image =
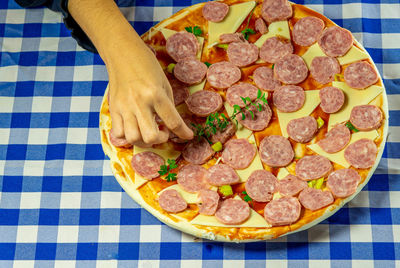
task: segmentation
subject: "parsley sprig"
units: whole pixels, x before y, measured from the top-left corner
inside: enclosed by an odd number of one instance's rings
[[[176,179],[176,173],[171,173],[171,169],[172,170],[178,167],[175,160],[173,159],[168,159],[167,161],[167,165],[161,165],[159,170],[158,173],[162,176],[167,174],[167,176],[165,178],[167,181],[168,182],[177,180]]]
[[[202,31],[200,27],[199,26],[195,26],[193,27],[185,27],[185,30],[190,33],[192,33],[196,36],[201,36],[203,32]]]
[[[249,28],[248,27],[252,16],[254,12],[255,8],[254,7],[250,14],[248,19],[247,22],[245,29],[240,32],[245,36],[243,37],[247,40],[249,39],[249,35],[251,34],[255,34],[256,33],[253,29]]]
[[[359,132],[359,131],[350,121],[346,123],[345,126],[351,130],[355,132]]]

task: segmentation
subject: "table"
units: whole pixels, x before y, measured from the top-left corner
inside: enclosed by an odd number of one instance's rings
[[[309,230],[268,242],[241,244],[219,243],[194,239],[161,223],[131,200],[115,180],[99,142],[98,113],[108,78],[104,64],[100,57],[78,47],[63,24],[60,15],[43,8],[24,10],[11,0],[1,0],[0,5],[0,252],[0,267],[185,267],[262,267],[266,266],[323,267],[330,265],[337,267],[400,267],[400,48],[400,5],[398,0],[355,0],[318,0],[294,1],[315,9],[351,31],[370,53],[385,81],[390,110],[390,130],[389,139],[381,162],[370,182],[356,198],[332,217]],[[184,7],[199,2],[186,0],[150,1],[119,1],[120,8],[138,32],[142,33],[157,22]]]

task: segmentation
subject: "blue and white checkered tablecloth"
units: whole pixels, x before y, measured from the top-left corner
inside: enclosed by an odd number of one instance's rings
[[[370,182],[356,198],[328,220],[308,230],[272,241],[244,244],[231,244],[196,240],[161,223],[130,199],[115,180],[100,145],[98,113],[108,78],[104,64],[100,57],[78,47],[63,24],[60,15],[43,8],[23,10],[13,0],[0,0],[0,267],[147,267],[262,267],[266,266],[323,267],[330,265],[337,267],[400,267],[400,43],[400,0],[355,0],[314,0],[296,1],[320,12],[351,31],[370,53],[383,76],[388,95],[390,111],[390,130],[389,139],[381,162]],[[198,2],[185,0],[119,1],[120,8],[140,34],[151,26],[182,8]]]

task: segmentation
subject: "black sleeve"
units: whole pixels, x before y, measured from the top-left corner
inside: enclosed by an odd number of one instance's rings
[[[85,49],[94,53],[98,53],[97,50],[89,38],[84,32],[78,24],[72,17],[68,10],[68,0],[16,0],[14,1],[22,7],[27,8],[42,6],[46,6],[50,9],[54,11],[62,13],[65,26],[71,31],[71,35],[77,42],[81,47]]]

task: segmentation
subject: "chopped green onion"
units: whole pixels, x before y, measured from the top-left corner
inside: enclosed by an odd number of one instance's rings
[[[220,48],[225,49],[225,51],[228,47],[228,44],[217,44],[217,47]]]
[[[317,180],[315,179],[316,180],[308,181],[308,186],[311,188],[313,188]]]
[[[172,63],[168,65],[167,68],[167,72],[169,73],[173,73],[174,68],[176,64]]]
[[[233,195],[233,191],[231,186],[229,185],[224,185],[219,187],[219,191],[225,196],[228,196]]]
[[[354,127],[351,122],[348,122],[345,124],[346,126],[347,127],[351,130],[355,132],[359,132],[359,130]]]
[[[274,65],[276,64],[272,64],[271,70],[272,69],[274,69]]]
[[[324,178],[319,178],[321,179],[317,179],[316,182],[314,186],[314,188],[319,189],[321,189],[322,186],[324,181]]]
[[[212,66],[211,65],[211,63],[210,63],[206,61],[206,62],[203,63],[208,67]]]
[[[218,152],[222,150],[222,143],[218,141],[218,142],[215,143],[211,146],[212,148],[215,152]]]
[[[322,127],[323,125],[324,127],[324,123],[325,123],[323,119],[321,117],[317,117],[319,118],[315,121],[317,121],[318,129]]]

